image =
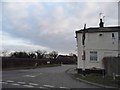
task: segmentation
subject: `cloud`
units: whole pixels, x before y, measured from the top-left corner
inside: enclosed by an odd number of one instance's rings
[[[103,0],[2,0],[2,2],[118,2],[120,0],[105,0],[107,1]]]
[[[14,51],[18,50],[22,51],[26,50],[27,51],[34,51],[39,49],[40,50],[48,50],[49,52],[50,48],[49,47],[39,46],[41,45],[36,45],[32,43],[28,40],[21,39],[19,38],[15,38],[11,36],[7,33],[6,32],[2,32],[1,34],[0,32],[0,40],[3,40],[1,41],[0,42],[2,42],[2,47],[4,51],[4,48],[10,50],[10,51]]]
[[[49,42],[49,45],[53,45],[54,47],[54,44],[63,44],[61,45],[57,47],[58,48],[60,49],[53,49],[53,47],[51,50],[51,46],[49,47],[42,46],[37,44],[35,44],[32,42],[31,41],[20,38],[15,38],[8,34],[9,33],[2,32],[2,35],[0,32],[0,41],[2,44],[1,48],[2,47],[1,49],[0,47],[0,51],[5,50],[10,51],[8,52],[15,51],[30,51],[41,50],[45,50],[49,52],[51,52],[53,50],[59,51],[59,53],[66,54],[69,52],[67,51],[71,52],[73,50],[71,49],[68,50],[69,47],[66,47],[66,45],[61,43],[57,43],[52,41],[52,43]],[[61,47],[60,46],[62,46],[62,49],[64,45],[65,48],[63,49],[67,49],[65,50],[61,49]]]
[[[95,3],[89,2],[53,2],[19,2],[21,3],[15,2],[4,2],[3,5],[3,31],[7,33],[8,33],[5,37],[4,44],[4,48],[10,48],[16,50],[20,49],[20,46],[22,46],[22,49],[29,49],[27,50],[34,49],[38,49],[55,50],[59,51],[61,53],[67,53],[74,52],[75,54],[76,46],[75,33],[76,29],[81,29],[86,22],[88,28],[89,27],[97,27],[99,22],[99,12],[103,12],[106,17],[106,23],[105,21],[106,26],[111,25],[117,25],[117,8],[116,3],[110,3],[112,2],[107,3],[103,3],[93,2]],[[14,43],[10,42],[15,42],[15,45]],[[13,47],[14,45],[15,49]],[[114,10],[114,15],[113,13]]]

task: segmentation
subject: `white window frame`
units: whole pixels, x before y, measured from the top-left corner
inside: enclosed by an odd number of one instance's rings
[[[97,51],[90,51],[90,61],[94,61],[92,62],[97,61],[98,61],[98,55]]]

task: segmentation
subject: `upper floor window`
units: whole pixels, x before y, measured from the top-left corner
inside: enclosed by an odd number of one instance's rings
[[[97,55],[97,51],[90,51],[90,61],[97,61],[98,57]]]
[[[112,38],[115,38],[115,36],[113,32],[112,34]]]

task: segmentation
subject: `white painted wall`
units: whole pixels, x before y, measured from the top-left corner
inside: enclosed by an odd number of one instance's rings
[[[81,41],[82,39],[82,35],[79,33],[76,34],[77,40],[77,51],[78,55],[77,64],[77,68],[79,68],[83,67],[83,66],[82,62],[83,64],[82,58],[81,54],[82,56],[82,50],[83,50],[81,42],[83,41]]]
[[[118,50],[118,33],[116,32],[112,32],[115,34],[115,38],[112,38],[112,33],[110,32],[104,32],[106,33],[101,33],[102,34],[104,35],[100,36],[99,35],[100,33],[88,33],[86,35],[86,46],[85,44],[87,50],[88,49],[99,49],[102,50],[100,49],[104,50],[106,49],[107,50]]]
[[[118,32],[113,32],[115,37],[116,38],[112,38],[112,32],[105,32],[103,33],[86,33],[85,46],[86,58],[85,63],[85,67],[88,69],[94,67],[102,69],[104,68],[102,62],[103,57],[108,56],[118,56],[118,47],[120,44],[118,46]],[[81,57],[83,48],[82,43],[82,35],[81,33],[77,33],[77,44],[78,50],[77,48],[78,52],[78,63],[77,68],[83,68],[83,64],[82,55]],[[90,59],[90,51],[97,51],[98,55],[98,61],[91,62]],[[99,34],[102,34],[102,36],[99,36]]]

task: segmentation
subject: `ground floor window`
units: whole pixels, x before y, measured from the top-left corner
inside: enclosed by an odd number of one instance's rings
[[[98,57],[97,55],[97,51],[90,51],[90,61],[97,61]]]

